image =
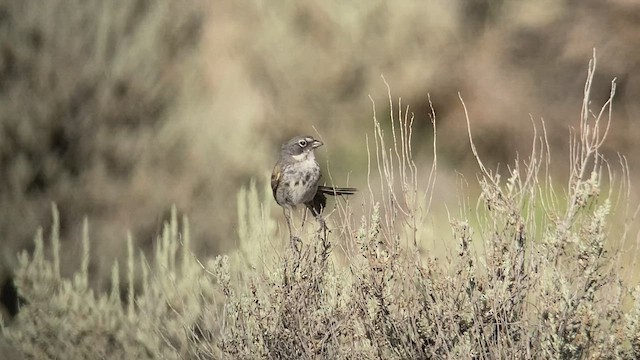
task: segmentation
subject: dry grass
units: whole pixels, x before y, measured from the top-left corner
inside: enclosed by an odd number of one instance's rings
[[[633,288],[621,274],[620,254],[607,248],[612,240],[612,209],[623,206],[629,179],[616,182],[608,162],[600,152],[609,128],[615,81],[608,100],[594,113],[590,107],[590,93],[595,67],[595,57],[589,68],[580,123],[571,135],[570,181],[564,189],[556,189],[548,169],[550,157],[544,124],[534,136],[529,156],[510,165],[506,181],[484,165],[475,146],[468,115],[467,122],[471,148],[480,170],[478,181],[482,192],[475,205],[463,199],[458,216],[448,213],[455,251],[441,260],[428,252],[424,227],[431,213],[437,162],[435,154],[430,169],[424,174],[413,161],[412,113],[399,103],[396,111],[390,93],[390,121],[384,127],[374,109],[372,136],[368,140],[370,185],[362,219],[355,219],[349,202],[340,203],[329,217],[331,232],[309,230],[299,250],[286,248],[265,203],[272,201],[252,184],[238,195],[240,245],[237,252],[201,263],[189,250],[189,227],[185,218],[180,232],[175,211],[158,239],[152,262],[135,252],[129,238],[125,281],[121,284],[120,265],[113,265],[110,293],[96,293],[87,285],[90,242],[88,224],[84,225],[82,265],[70,280],[60,275],[56,207],[50,245],[45,248],[41,230],[36,236],[34,253],[22,253],[15,282],[25,302],[14,322],[2,329],[5,339],[28,358],[166,358],[231,359],[274,358],[383,359],[430,358],[481,359],[511,358],[526,359],[632,359],[640,357],[640,287]],[[629,231],[622,231],[622,245],[634,235]],[[637,217],[637,210],[625,217],[630,225]],[[434,132],[436,115],[431,110]],[[434,155],[438,144],[434,133]]]

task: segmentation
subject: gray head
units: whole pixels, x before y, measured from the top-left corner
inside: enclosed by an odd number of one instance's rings
[[[281,153],[296,156],[307,153],[312,153],[314,149],[324,144],[321,141],[317,140],[310,136],[297,136],[282,145],[281,149]]]

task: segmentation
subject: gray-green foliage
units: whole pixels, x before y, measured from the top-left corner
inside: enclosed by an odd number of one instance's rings
[[[190,333],[185,331],[195,324],[203,311],[203,304],[212,304],[213,288],[202,267],[189,252],[188,224],[184,218],[182,234],[178,230],[178,223],[175,210],[157,242],[152,263],[148,262],[144,254],[135,254],[130,236],[128,240],[128,258],[126,267],[120,267],[117,261],[112,268],[111,290],[107,293],[97,293],[88,286],[89,242],[89,226],[85,218],[80,269],[70,278],[61,277],[58,263],[60,249],[57,230],[58,225],[57,208],[53,207],[54,221],[50,244],[51,256],[46,255],[41,229],[34,239],[35,249],[31,255],[24,251],[19,257],[19,265],[15,277],[15,284],[25,302],[11,326],[3,328],[4,335],[28,357],[80,359],[93,358],[178,358],[187,353]],[[125,270],[125,282],[121,281],[121,269]]]

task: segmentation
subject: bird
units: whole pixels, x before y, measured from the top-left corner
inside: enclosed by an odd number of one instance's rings
[[[320,167],[316,159],[314,150],[324,144],[308,135],[294,137],[281,146],[279,158],[274,167],[271,177],[271,186],[275,200],[283,209],[289,231],[292,238],[290,213],[298,205],[304,204],[319,221],[324,226],[321,214],[326,205],[326,195],[336,196],[341,195],[354,195],[358,189],[347,187],[338,187],[319,185],[321,177]]]

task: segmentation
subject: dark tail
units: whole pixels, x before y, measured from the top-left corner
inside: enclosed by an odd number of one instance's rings
[[[318,186],[318,192],[328,195],[336,196],[341,195],[353,195],[358,190],[355,188],[338,187],[324,186]]]
[[[326,205],[326,199],[325,194],[333,196],[348,195],[353,195],[358,190],[355,188],[347,188],[324,186],[318,186],[318,189],[312,201],[305,204],[312,212],[315,218],[321,213]]]

